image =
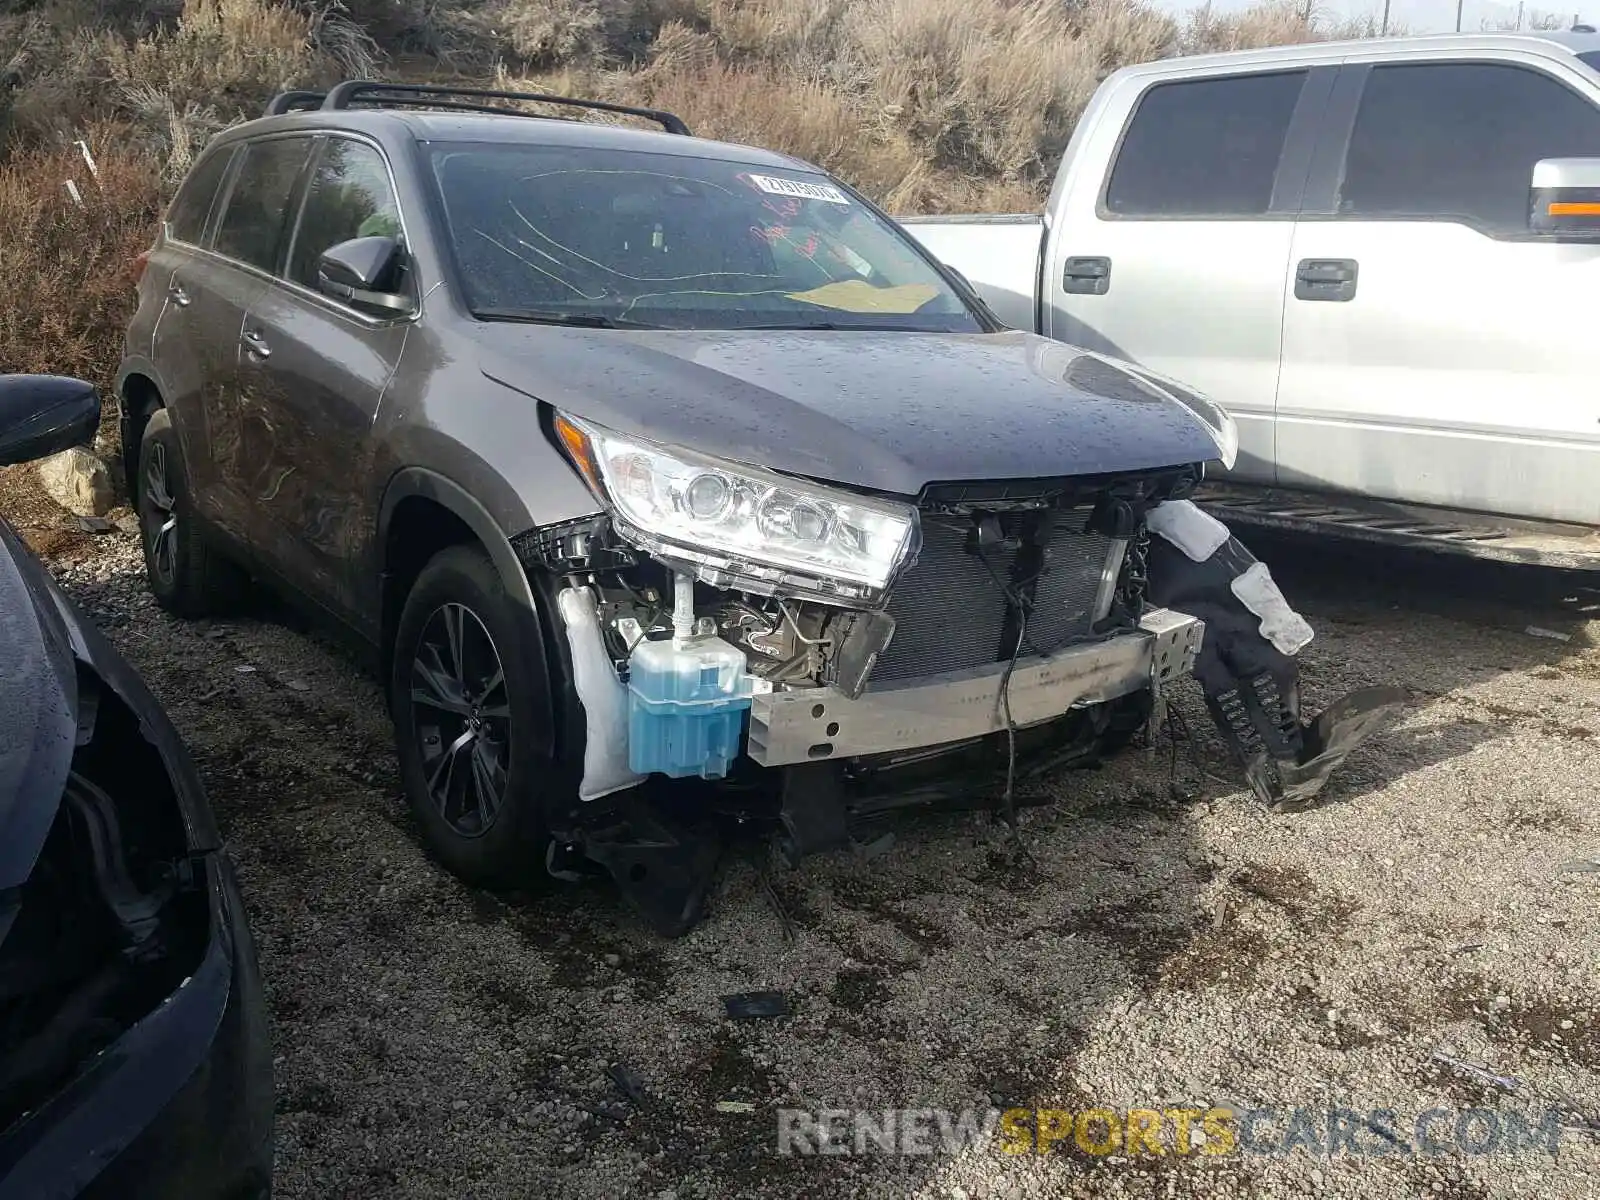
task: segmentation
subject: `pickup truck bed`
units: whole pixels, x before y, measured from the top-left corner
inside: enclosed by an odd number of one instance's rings
[[[1014,328],[1036,331],[1040,320],[1037,309],[1038,273],[1045,228],[1043,216],[1027,214],[970,214],[946,217],[902,217],[897,220],[938,258],[953,266],[960,262],[982,262],[988,265],[982,276],[969,279],[1002,322]]]

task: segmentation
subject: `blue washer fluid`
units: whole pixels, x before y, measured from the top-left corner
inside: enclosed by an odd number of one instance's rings
[[[714,779],[723,777],[740,751],[753,687],[743,651],[718,637],[703,637],[679,643],[673,640],[640,641],[630,655],[628,764],[634,772]]]

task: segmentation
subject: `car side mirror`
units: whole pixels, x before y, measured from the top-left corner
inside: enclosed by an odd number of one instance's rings
[[[397,239],[387,236],[369,236],[348,240],[332,246],[320,256],[318,264],[318,286],[323,293],[350,304],[394,311],[408,311],[412,305],[411,298],[399,292],[399,278],[405,252]]]
[[[1535,162],[1531,182],[1529,228],[1532,233],[1561,241],[1600,242],[1600,158],[1552,158]]]
[[[99,427],[102,403],[94,386],[78,378],[33,374],[0,374],[0,467],[37,460],[91,441]]]

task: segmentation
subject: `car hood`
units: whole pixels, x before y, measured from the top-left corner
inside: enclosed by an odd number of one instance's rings
[[[624,432],[790,473],[889,493],[916,495],[927,483],[1117,473],[1218,459],[1218,438],[1201,414],[1218,410],[1175,385],[1105,357],[1029,333],[951,334],[886,331],[629,331],[486,323],[480,337],[480,366],[487,376],[566,411]]]
[[[71,763],[76,739],[76,674],[72,647],[63,618],[19,559],[20,546],[9,532],[0,526],[0,892],[21,884],[28,876],[52,824]]]

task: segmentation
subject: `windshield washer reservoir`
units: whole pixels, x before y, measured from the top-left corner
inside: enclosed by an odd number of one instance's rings
[[[744,652],[718,637],[641,641],[632,651],[629,662],[629,766],[639,774],[657,772],[673,777],[722,778],[739,753],[755,680],[747,670]]]

